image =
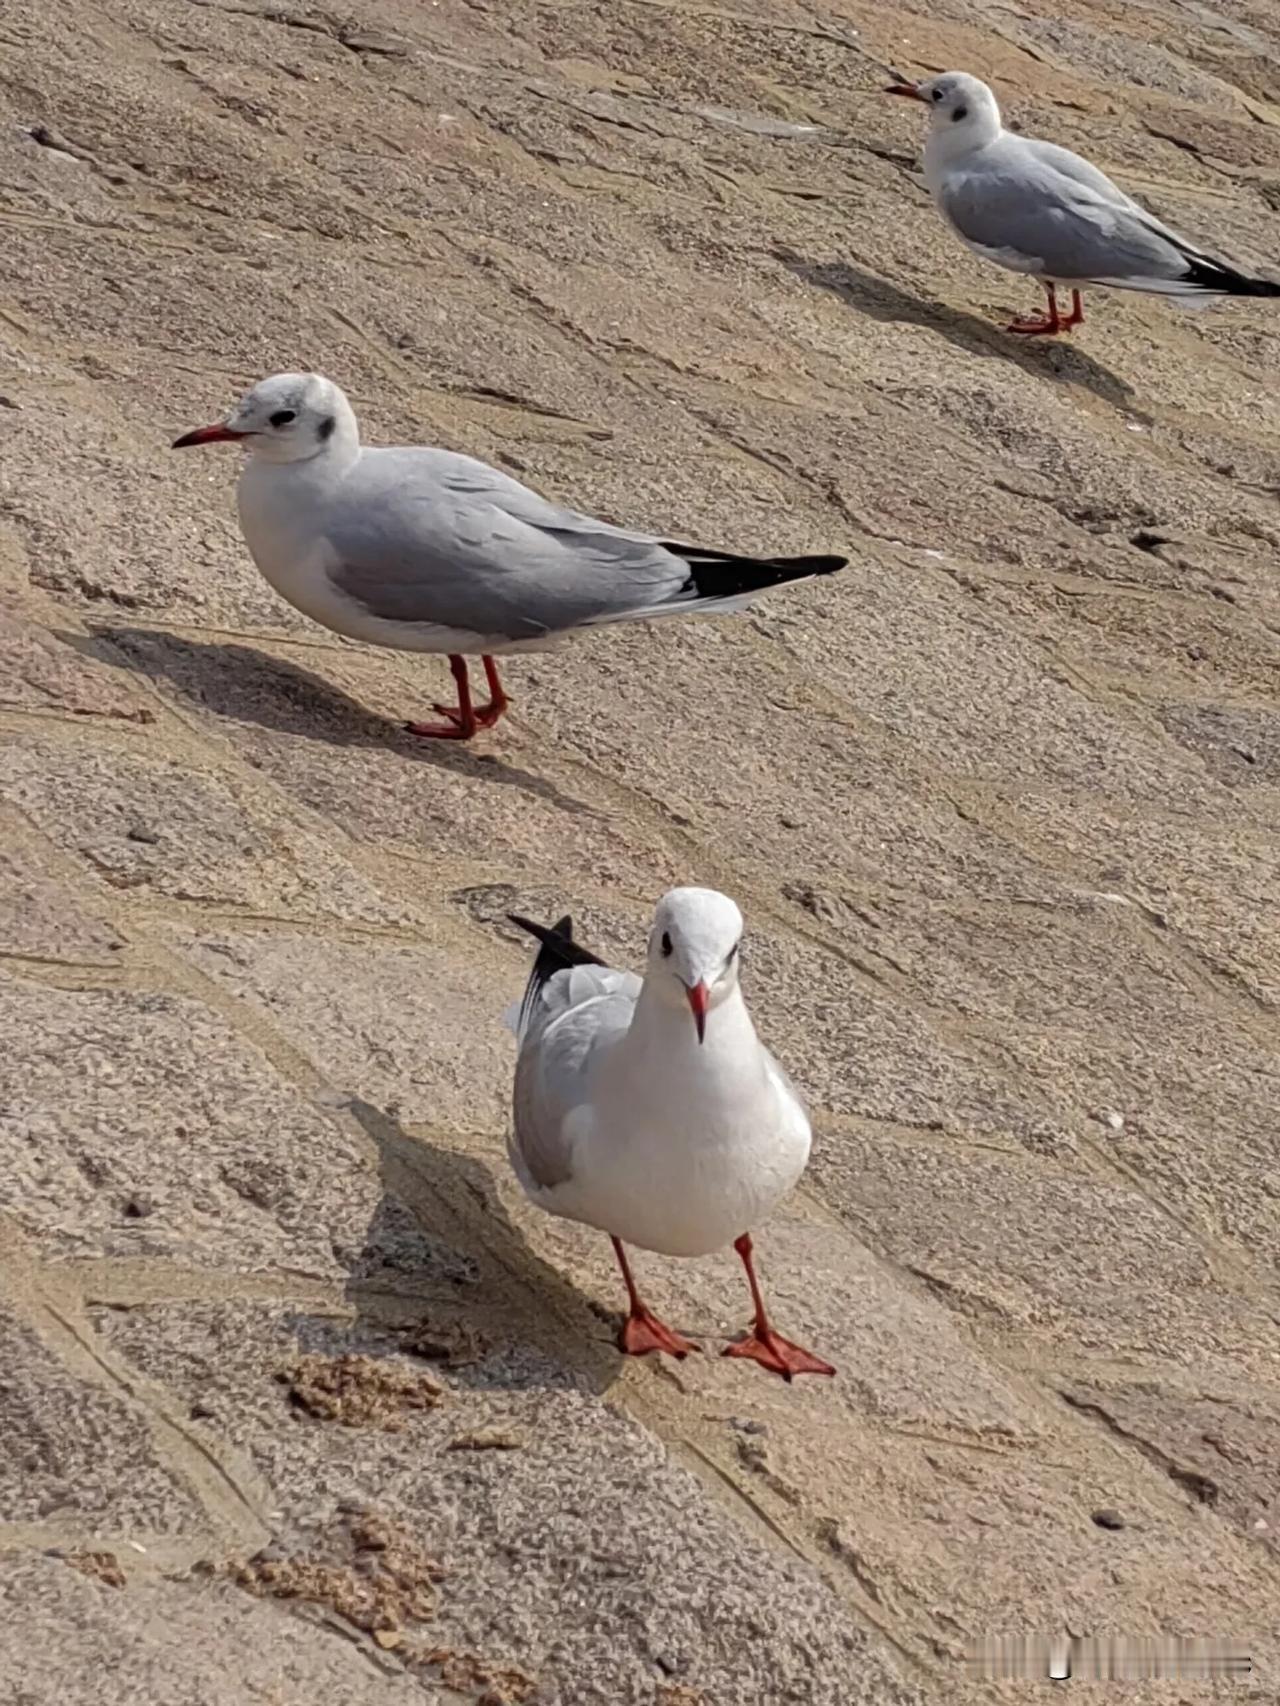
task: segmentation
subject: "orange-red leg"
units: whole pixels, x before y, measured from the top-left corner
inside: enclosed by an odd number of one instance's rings
[[[696,1344],[687,1340],[660,1320],[640,1298],[623,1245],[616,1236],[611,1241],[627,1288],[630,1310],[619,1333],[618,1347],[626,1355],[642,1355],[656,1351],[681,1359],[701,1348]]]
[[[1077,287],[1072,289],[1072,305],[1070,314],[1061,321],[1061,329],[1067,331],[1078,325],[1083,323],[1084,318],[1081,293]]]
[[[442,724],[433,724],[413,722],[406,724],[407,731],[422,738],[465,740],[473,736],[480,725],[471,698],[467,664],[464,657],[451,654],[448,659],[458,695],[458,706],[454,708],[438,704],[434,708],[449,720]]]
[[[478,726],[484,728],[492,727],[509,708],[509,700],[500,682],[494,658],[487,654],[482,656],[482,662],[485,672],[490,696],[488,704],[476,709],[475,715]]]
[[[472,737],[478,729],[492,727],[508,709],[509,701],[498,676],[494,659],[488,655],[481,656],[491,697],[488,703],[477,707],[472,703],[467,663],[464,657],[450,654],[449,662],[458,693],[458,706],[452,707],[438,702],[433,706],[447,721],[442,724],[408,723],[407,731],[423,738],[452,739],[464,740]]]
[[[809,1373],[832,1376],[837,1372],[833,1366],[775,1332],[768,1319],[765,1305],[754,1270],[752,1240],[745,1232],[735,1242],[734,1247],[743,1263],[749,1283],[755,1313],[752,1331],[742,1339],[727,1346],[722,1355],[753,1360],[790,1382],[796,1374]]]
[[[1039,316],[1017,317],[1010,323],[1007,330],[1023,335],[1056,335],[1070,324],[1078,323],[1076,318],[1064,323],[1059,313],[1054,284],[1046,283],[1044,287],[1047,295],[1047,311]],[[1079,292],[1073,292],[1073,315],[1079,303]]]

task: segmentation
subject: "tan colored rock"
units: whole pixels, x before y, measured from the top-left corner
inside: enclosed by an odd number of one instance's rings
[[[96,918],[74,901],[62,884],[45,876],[29,852],[14,852],[0,846],[0,952],[74,963],[113,964],[124,946],[123,938],[108,924]]]
[[[272,1603],[250,1601],[241,1590],[228,1583],[151,1581],[120,1593],[95,1583],[56,1559],[8,1555],[0,1558],[0,1663],[9,1682],[30,1706],[91,1706],[101,1698],[104,1675],[127,1674],[138,1699],[173,1706],[243,1706],[244,1701],[274,1696],[278,1706],[314,1706],[317,1699],[381,1706],[418,1706],[434,1697],[401,1673],[376,1671],[343,1631],[302,1623]]]
[[[380,942],[328,943],[290,932],[259,936],[219,934],[196,938],[184,931],[177,939],[182,952],[214,982],[275,1025],[329,1080],[350,1094],[392,1109],[404,1122],[471,1130],[492,1129],[505,1118],[510,1088],[494,1075],[495,1044],[501,1044],[503,1011],[520,994],[520,974],[514,971],[508,991],[496,986],[483,937],[476,940],[477,956],[469,960],[462,936],[422,946]]]
[[[300,1096],[217,1016],[185,999],[114,991],[75,993],[0,977],[0,1024],[12,1041],[0,1055],[0,1203],[49,1254],[147,1256],[203,1267],[255,1270],[279,1265],[320,1277],[339,1275],[361,1258],[382,1194],[369,1153],[356,1138]]]
[[[921,187],[922,113],[877,95],[887,72],[966,65],[993,79],[1011,123],[1083,151],[1192,239],[1262,274],[1280,253],[1279,31],[1262,0],[1171,5],[755,0],[683,5],[365,0],[356,18],[294,0],[8,2],[0,90],[0,596],[0,1200],[13,1319],[0,1386],[0,1675],[26,1706],[95,1706],[119,1677],[132,1706],[458,1706],[978,1705],[994,1693],[963,1661],[1008,1631],[1251,1636],[1256,1699],[1275,1699],[1276,1183],[1280,377],[1274,303],[1238,298],[1193,318],[1138,296],[1094,292],[1071,340],[1016,340],[1002,326],[1036,291],[954,241]],[[446,690],[445,661],[347,646],[277,599],[250,563],[235,521],[236,452],[167,450],[268,370],[313,364],[349,389],[369,441],[435,442],[483,457],[607,518],[725,549],[846,552],[843,574],[768,596],[738,619],[617,628],[508,665],[513,715],[468,748],[417,743],[399,727]],[[620,1287],[606,1237],[527,1205],[503,1156],[513,1045],[501,1022],[531,959],[504,914],[573,915],[591,947],[635,966],[656,894],[678,881],[714,882],[743,903],[752,1012],[814,1108],[816,1147],[803,1189],[758,1237],[762,1278],[779,1324],[839,1364],[835,1381],[784,1384],[715,1353],[747,1324],[748,1295],[731,1253],[685,1264],[635,1252],[645,1293],[705,1349],[680,1365],[622,1362],[613,1346]],[[396,1431],[296,1414],[276,1373],[351,1367],[366,1397],[422,1376],[443,1388],[435,1407],[395,1407]],[[313,1595],[246,1592],[236,1564]],[[465,1437],[523,1439],[521,1450],[449,1450]],[[125,1586],[81,1567],[109,1551]]]
[[[0,796],[25,813],[60,846],[79,855],[112,890],[146,890],[166,898],[210,906],[219,904],[309,917],[338,915],[386,925],[413,915],[410,906],[386,901],[372,884],[345,861],[335,865],[311,828],[214,772],[194,773],[190,765],[174,757],[22,736],[8,740],[0,754]]]
[[[4,1359],[0,1386],[0,1427],[14,1446],[0,1458],[0,1506],[5,1524],[44,1525],[47,1533],[116,1536],[126,1531],[147,1535],[189,1533],[200,1528],[200,1512],[190,1490],[161,1459],[148,1428],[145,1410],[120,1389],[105,1390],[68,1369],[32,1328],[6,1309],[0,1316],[0,1355]],[[87,1549],[74,1548],[81,1556],[66,1560],[114,1585],[100,1564],[90,1569]]]
[[[143,724],[155,721],[155,712],[129,683],[90,656],[92,642],[69,633],[59,639],[4,600],[0,600],[0,709],[48,710],[80,717],[105,717]]]

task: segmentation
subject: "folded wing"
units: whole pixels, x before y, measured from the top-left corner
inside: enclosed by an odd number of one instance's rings
[[[567,917],[549,928],[514,919],[542,942],[516,1019],[520,1046],[515,1081],[510,1159],[518,1177],[531,1196],[565,1183],[573,1176],[573,1153],[577,1139],[589,1131],[592,1117],[591,1093],[596,1063],[629,1028],[642,981],[634,974],[609,968],[573,940],[571,920]]]
[[[690,576],[686,564],[656,541],[557,507],[495,469],[449,452],[425,450],[366,451],[335,501],[323,528],[332,557],[330,576],[340,589],[377,617],[393,622],[418,623],[522,640],[588,623],[619,618],[678,595]]]
[[[1206,288],[1190,276],[1197,253],[1126,198],[1112,199],[1088,183],[1065,175],[1045,161],[1033,172],[1003,168],[954,174],[938,193],[944,213],[967,242],[1008,266],[1061,282],[1098,283],[1172,294]]]
[[[770,586],[832,572],[844,566],[844,557],[753,558],[666,542],[555,505],[499,471],[468,457],[435,449],[365,451],[332,503],[323,528],[330,556],[329,576],[342,591],[375,617],[527,642],[569,628],[688,612],[737,609]]]

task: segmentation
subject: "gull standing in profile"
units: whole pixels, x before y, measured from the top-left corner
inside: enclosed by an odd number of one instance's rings
[[[738,984],[739,947],[744,921],[734,901],[713,890],[677,887],[660,900],[652,923],[646,977],[611,969],[574,941],[570,917],[549,928],[512,916],[542,944],[513,1024],[519,1040],[510,1159],[527,1196],[550,1213],[591,1225],[610,1235],[628,1293],[629,1310],[617,1343],[625,1354],[664,1352],[679,1358],[699,1348],[660,1320],[640,1298],[624,1244],[683,1258],[704,1255],[733,1244],[745,1268],[754,1310],[753,1330],[722,1353],[753,1360],[789,1381],[798,1373],[834,1375],[834,1367],[774,1331],[755,1275],[750,1231],[797,1183],[807,1163],[812,1135],[804,1108],[783,1072],[758,1039]]]
[[[925,181],[940,211],[971,251],[1009,270],[1038,278],[1048,293],[1044,314],[1015,319],[1007,330],[1029,335],[1067,332],[1084,320],[1080,287],[1094,285],[1164,296],[1193,307],[1224,296],[1280,297],[1280,283],[1247,276],[1177,234],[1122,191],[1101,170],[1067,148],[1005,131],[996,99],[988,85],[963,72],[949,72],[922,82],[895,81],[885,92],[926,103],[930,110],[930,128],[924,154]],[[1060,314],[1056,288],[1071,288],[1071,312]]]
[[[631,620],[738,611],[769,587],[834,572],[847,564],[841,555],[756,559],[673,543],[557,506],[503,472],[468,456],[433,447],[362,447],[355,413],[339,386],[318,373],[284,373],[262,380],[219,422],[178,437],[172,448],[236,441],[249,453],[236,490],[241,530],[258,569],[277,593],[312,619],[349,638],[381,646],[448,655],[458,697],[457,707],[436,705],[444,723],[406,725],[418,736],[464,740],[497,722],[509,705],[495,666],[496,654],[543,649],[571,630]],[[480,655],[488,683],[488,703],[472,703],[466,655]]]

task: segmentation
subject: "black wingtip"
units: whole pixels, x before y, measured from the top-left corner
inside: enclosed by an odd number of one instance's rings
[[[521,915],[508,913],[508,920],[547,946],[548,939],[561,939],[571,944],[573,940],[573,927],[571,915],[566,915],[556,923],[550,926],[541,925]]]
[[[1255,278],[1241,273],[1226,263],[1197,256],[1188,258],[1190,262],[1186,276],[1187,281],[1210,293],[1239,296],[1270,297],[1280,296],[1280,283],[1267,279]]]
[[[699,598],[718,599],[764,591],[772,587],[836,572],[848,566],[847,557],[830,554],[772,558],[752,558],[666,542],[663,547],[683,559],[689,568],[691,586]]]
[[[606,963],[574,941],[572,917],[567,914],[552,926],[541,925],[521,915],[508,913],[508,920],[531,935],[541,944],[541,950],[535,962],[534,976],[548,977],[552,970],[581,965],[602,965]]]
[[[555,973],[581,965],[602,966],[606,963],[574,941],[572,918],[566,914],[553,926],[544,926],[521,915],[510,913],[506,916],[514,924],[534,937],[541,944],[532,967],[521,1005],[521,1031],[533,1009],[539,992]]]

